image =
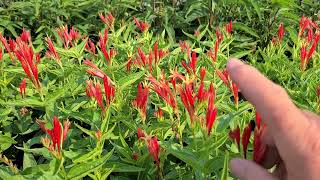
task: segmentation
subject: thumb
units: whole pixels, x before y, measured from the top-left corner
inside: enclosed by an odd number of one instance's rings
[[[232,159],[230,162],[230,167],[232,174],[241,180],[253,180],[257,179],[262,180],[275,180],[278,178],[276,178],[269,173],[268,171],[252,161],[250,161],[242,159]]]

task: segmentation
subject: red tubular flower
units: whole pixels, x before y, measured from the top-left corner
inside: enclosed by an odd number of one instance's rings
[[[9,43],[10,49],[13,53],[16,49],[16,45],[17,47],[15,40],[14,40],[10,38],[9,39]],[[20,40],[21,40],[21,39],[20,38]]]
[[[64,44],[65,49],[66,48],[69,48],[70,43],[73,47],[74,46],[77,40],[81,38],[80,33],[73,27],[69,30],[67,25],[65,26],[63,26],[57,29],[57,32],[61,40]]]
[[[144,31],[148,30],[149,26],[150,25],[146,22],[139,21],[138,19],[134,17],[134,19],[136,26],[141,32],[146,32]]]
[[[216,40],[214,50],[213,59],[215,63],[217,59],[218,49],[219,51],[219,46],[220,44],[218,40]]]
[[[53,145],[53,146],[55,150],[57,148],[60,153],[61,149],[61,145],[62,141],[61,140],[62,128],[58,118],[55,116],[54,115],[53,122],[53,129],[49,130],[51,129],[46,129],[47,134],[49,134],[51,138]]]
[[[94,64],[89,60],[85,60],[84,63],[86,65],[92,68],[88,70],[87,69],[87,73],[93,76],[95,76],[102,79],[106,76],[108,76],[105,73]]]
[[[36,55],[36,64],[39,64],[41,60],[40,54],[38,52]]]
[[[35,62],[33,61],[34,55],[32,47],[28,47],[30,46],[28,44],[24,42],[18,37],[17,40],[17,48],[15,52],[16,57],[17,57],[21,64],[23,69],[28,77],[33,83],[37,89],[40,89],[40,84],[38,74],[38,69]]]
[[[20,36],[21,40],[27,43],[31,43],[31,39],[30,32],[28,31],[24,28],[23,27],[23,31]]]
[[[313,37],[313,29],[311,28],[310,27],[307,33],[307,39],[308,43],[312,43]]]
[[[232,83],[232,90],[234,98],[234,101],[237,108],[238,106],[239,97],[238,94],[238,87],[233,81]]]
[[[220,44],[223,39],[223,35],[218,27],[216,29],[216,36],[218,44]]]
[[[266,153],[267,146],[262,143],[261,140],[261,136],[263,128],[262,130],[256,129],[255,128],[254,134],[253,151],[253,159],[256,163],[260,164],[263,160],[265,156],[265,151]]]
[[[243,130],[242,137],[242,145],[244,156],[244,158],[247,158],[247,149],[249,142],[251,134],[252,127],[250,123],[245,127],[245,129]]]
[[[208,58],[212,60],[214,63],[216,61],[216,57],[215,59],[214,54],[212,50],[213,49],[209,49],[206,54]]]
[[[278,39],[280,43],[283,39],[284,33],[284,28],[283,23],[280,23],[278,30]]]
[[[196,72],[196,67],[197,57],[195,52],[193,50],[192,54],[191,63],[190,61],[190,66],[193,71],[194,75]]]
[[[62,65],[62,64],[59,56],[52,41],[50,37],[46,37],[45,39],[47,43],[48,47],[49,50],[46,52],[47,56],[51,58],[56,60],[61,67]]]
[[[217,68],[216,73],[226,86],[230,89],[230,84],[228,72],[225,70],[223,72],[218,69]]]
[[[188,56],[190,55],[191,51],[189,44],[185,41],[179,41],[179,44],[182,52],[187,52]]]
[[[101,14],[103,13],[99,13],[99,16],[102,21],[109,27],[112,26],[113,22],[114,22],[114,18],[111,12],[110,12],[106,15]]]
[[[316,90],[318,98],[320,98],[320,85],[319,85]]]
[[[149,90],[148,86],[144,86],[144,88],[142,83],[139,83],[138,88],[138,89],[135,100],[133,102],[133,106],[138,109],[141,116],[143,120],[143,122],[146,118],[146,112],[148,100]]]
[[[155,61],[154,59],[156,65],[158,62],[159,55],[157,54],[159,54],[158,50],[159,52],[158,47],[158,42],[155,42],[154,47],[154,57]]]
[[[3,50],[0,46],[0,62],[3,58]]]
[[[142,139],[146,137],[145,134],[141,128],[140,127],[137,129],[137,133],[138,139]]]
[[[159,153],[160,155],[160,147],[158,143],[157,137],[156,136],[151,138],[148,141],[148,147],[150,155],[152,156],[158,167],[159,165],[160,167]]]
[[[57,32],[60,38],[63,43],[65,48],[68,48],[70,43],[71,43],[71,38],[69,34],[67,25],[65,26],[61,26],[61,27],[57,29]]]
[[[209,96],[208,102],[208,106],[206,114],[206,125],[208,133],[209,136],[211,132],[211,131],[217,115],[218,109],[214,107],[214,96]]]
[[[129,72],[131,69],[132,63],[133,65],[133,61],[132,57],[129,57],[129,61],[128,59],[126,66],[126,70]]]
[[[138,49],[138,54],[143,65],[146,66],[147,62],[148,64],[147,58],[145,54],[139,46]]]
[[[96,100],[101,110],[104,112],[105,110],[103,102],[103,98],[100,85],[101,84],[97,83],[94,85],[92,81],[91,80],[87,81],[87,83],[86,92],[89,97],[94,97]]]
[[[103,102],[103,98],[100,84],[98,83],[96,83],[95,88],[95,93],[96,91],[95,97],[98,103],[98,104],[102,110],[102,111],[106,110],[104,108]]]
[[[88,38],[87,42],[85,46],[86,50],[90,52],[92,54],[96,54],[96,50],[95,45],[91,40],[91,39]]]
[[[187,82],[184,88],[180,88],[180,96],[183,103],[188,112],[190,117],[191,123],[193,123],[195,110],[194,103],[195,105],[195,98],[193,96],[193,91],[192,82]]]
[[[206,68],[204,67],[203,66],[200,70],[200,81],[202,82],[204,79],[206,72]]]
[[[19,87],[21,96],[23,99],[26,95],[26,79],[23,79],[20,83]]]
[[[306,59],[307,53],[306,46],[303,44],[300,49],[300,57],[301,65],[301,69],[304,70],[306,65]]]
[[[64,121],[63,133],[63,137],[62,141],[65,141],[67,137],[68,132],[71,125],[70,121],[69,120],[65,120],[67,121]]]
[[[311,19],[307,18],[303,16],[302,16],[300,20],[300,26],[299,37],[303,37],[302,36],[304,33],[306,28],[309,27],[311,22],[312,22]]]
[[[261,125],[261,117],[257,111],[256,110],[255,115],[256,119],[255,117],[257,129],[260,129]]]
[[[163,100],[175,110],[176,110],[177,106],[176,97],[171,90],[169,86],[168,82],[164,81],[158,82],[153,76],[149,76],[148,78],[147,76],[147,80],[151,82],[151,89],[157,93]]]
[[[320,32],[316,32],[314,36],[313,43],[307,55],[306,59],[306,63],[307,65],[308,61],[311,57],[315,51],[319,42],[320,38]]]
[[[111,105],[110,104],[113,100],[115,96],[115,88],[112,84],[112,83],[111,79],[107,76],[106,75],[103,79],[105,93],[107,105]]]
[[[160,119],[164,118],[163,117],[163,110],[160,108],[158,108],[154,113],[155,117],[156,117]]]
[[[181,63],[183,67],[187,70],[188,73],[191,73],[191,70],[188,65],[185,61],[182,61]]]
[[[108,50],[106,48],[108,40],[108,29],[105,29],[104,34],[101,34],[100,32],[99,37],[100,37],[99,41],[99,45],[100,49],[102,52],[108,64],[109,63],[111,62],[111,59],[113,55],[114,54],[112,49],[111,48],[109,53]]]
[[[232,21],[231,21],[227,24],[226,24],[225,28],[227,33],[230,35],[232,34]]]
[[[230,139],[235,140],[237,144],[238,149],[240,152],[240,129],[238,125],[237,128],[233,130],[230,131],[229,134]]]
[[[9,54],[10,58],[13,63],[15,63],[15,62],[14,58],[12,54],[13,50],[12,51],[5,37],[0,33],[0,39],[4,47]]]

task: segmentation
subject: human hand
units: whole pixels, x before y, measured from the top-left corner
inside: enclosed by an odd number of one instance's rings
[[[262,136],[262,142],[269,146],[261,166],[252,161],[241,159],[232,159],[230,163],[231,172],[237,177],[242,180],[251,180],[255,179],[264,180],[284,179],[297,180],[301,180],[306,179],[311,180],[320,178],[320,117],[317,115],[308,111],[301,110],[295,106],[283,88],[264,77],[259,71],[252,67],[243,63],[236,59],[230,59],[227,65],[227,69],[232,79],[239,87],[246,99],[254,105],[261,116],[263,121],[267,126]],[[270,173],[267,169],[272,167],[277,164],[275,172]]]

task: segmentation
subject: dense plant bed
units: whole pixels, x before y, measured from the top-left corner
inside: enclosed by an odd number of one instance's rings
[[[30,33],[26,28],[15,38],[6,38],[6,34],[1,34],[0,75],[0,121],[1,125],[0,144],[1,159],[0,172],[1,179],[76,179],[80,178],[93,179],[172,179],[184,178],[203,179],[210,178],[227,179],[231,176],[228,170],[229,159],[233,157],[244,157],[258,163],[262,161],[267,147],[260,143],[260,136],[265,127],[260,121],[259,114],[255,109],[241,94],[241,90],[230,78],[225,68],[227,60],[231,57],[241,58],[256,67],[273,81],[285,87],[291,97],[298,106],[315,111],[319,110],[320,91],[315,90],[320,82],[318,44],[320,37],[318,22],[306,17],[301,18],[299,27],[294,27],[289,24],[280,23],[275,36],[268,40],[267,48],[261,48],[242,34],[234,30],[232,20],[215,29],[202,25],[192,34],[185,33],[186,41],[175,42],[168,37],[168,31],[153,33],[148,22],[134,18],[129,21],[121,22],[114,18],[111,13],[104,14],[98,14],[105,26],[97,36],[97,40],[79,32],[76,28],[65,25],[54,31],[55,36],[47,37],[40,42],[33,43]]]

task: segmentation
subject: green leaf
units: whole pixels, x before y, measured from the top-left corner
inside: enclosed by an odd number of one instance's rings
[[[165,149],[166,149],[167,153],[171,154],[179,159],[183,161],[187,164],[191,166],[195,169],[199,171],[201,171],[203,167],[200,163],[199,160],[199,158],[193,153],[189,150],[185,148],[180,148],[175,145],[171,144],[168,144],[164,145]]]
[[[128,75],[130,76],[126,76],[120,79],[119,80],[117,83],[118,86],[120,87],[120,91],[124,90],[126,87],[134,83],[138,80],[144,76],[145,72],[143,71],[135,73]]]
[[[37,163],[35,160],[33,155],[29,153],[26,153],[25,151],[23,158],[23,170],[25,170],[27,168],[32,167],[38,164]]]
[[[7,135],[0,135],[0,152],[2,152],[9,148],[11,145],[17,143],[13,138]]]
[[[223,169],[221,173],[221,178],[219,179],[224,180],[228,180],[228,168],[229,164],[228,166],[229,162],[229,153],[227,150],[225,153],[225,157],[224,162]]]
[[[68,179],[78,179],[83,177],[96,170],[102,166],[102,165],[106,163],[106,161],[110,158],[113,153],[113,150],[111,151],[101,158],[96,160],[90,161],[86,163],[84,163],[78,164],[74,166],[69,170],[68,175],[67,174]]]
[[[106,168],[113,168],[113,172],[140,172],[146,170],[143,168],[138,167],[123,163],[117,162],[109,162],[103,167]]]
[[[233,22],[233,27],[236,31],[237,30],[243,31],[257,38],[260,38],[256,31],[253,29],[249,27],[244,24],[239,22],[235,22],[234,24]]]

